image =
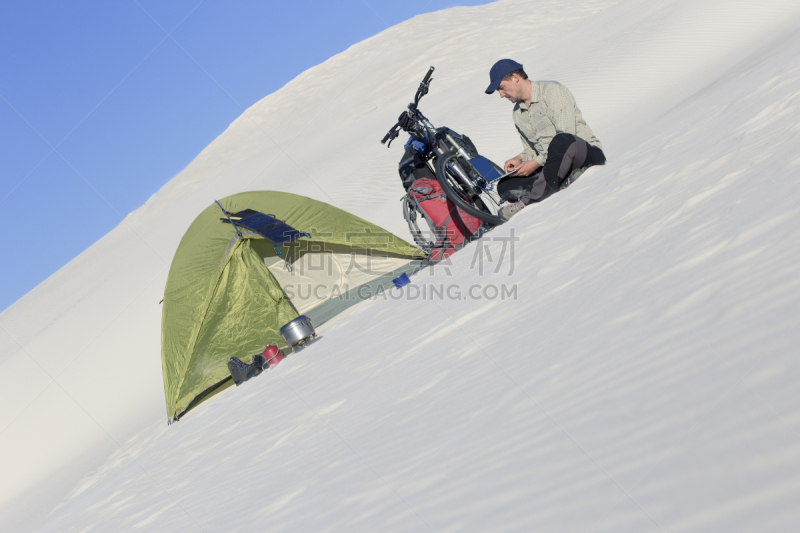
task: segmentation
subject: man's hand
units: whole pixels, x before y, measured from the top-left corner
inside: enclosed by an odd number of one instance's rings
[[[521,156],[517,156],[513,158],[506,161],[504,165],[504,172],[506,173],[510,172],[521,165],[522,161]]]
[[[541,166],[534,160],[522,162],[521,156],[517,156],[505,162],[504,169],[506,173],[510,172],[516,169],[518,171],[513,175],[518,176],[530,176]]]

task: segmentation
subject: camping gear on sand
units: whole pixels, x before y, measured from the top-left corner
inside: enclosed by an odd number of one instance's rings
[[[243,382],[262,373],[264,363],[266,362],[262,354],[258,354],[254,356],[251,364],[245,363],[236,357],[231,357],[227,364],[227,367],[236,386],[238,386]]]
[[[308,233],[301,232],[278,219],[274,215],[261,213],[252,209],[247,209],[235,213],[231,213],[227,211],[215,200],[217,204],[224,213],[226,218],[220,220],[229,222],[232,225],[241,227],[254,232],[269,240],[275,245],[279,245],[291,242],[303,236],[310,237]],[[238,227],[237,228],[237,234],[241,234]]]
[[[283,344],[280,327],[305,314],[317,328],[351,306],[393,287],[392,280],[402,273],[417,271],[425,255],[422,251],[376,225],[328,204],[294,194],[270,191],[248,191],[218,200],[224,211],[233,214],[247,214],[245,210],[271,215],[277,221],[308,235],[277,245],[258,232],[247,228],[232,215],[233,228],[213,202],[191,223],[176,250],[167,279],[162,310],[162,365],[167,415],[170,421],[233,382],[227,364],[232,356],[247,362],[271,343]]]
[[[437,262],[448,257],[474,239],[482,235],[483,226],[481,221],[454,204],[445,194],[439,182],[428,178],[421,178],[414,181],[403,200],[403,213],[416,243],[428,253],[431,261]],[[432,236],[424,234],[417,223],[417,215],[422,216],[428,223]]]
[[[280,328],[280,334],[289,347],[303,347],[317,336],[309,318],[305,315],[301,315]]]
[[[405,272],[398,277],[393,280],[395,287],[400,288],[409,284],[410,280]]]
[[[405,190],[408,191],[416,180],[422,178],[436,179],[434,172],[429,168],[422,155],[426,149],[425,144],[416,140],[410,136],[405,146],[405,151],[400,161],[398,170]]]
[[[285,358],[283,351],[277,346],[279,345],[273,343],[265,347],[263,354],[265,360],[265,364],[269,368],[274,368],[281,361]]]

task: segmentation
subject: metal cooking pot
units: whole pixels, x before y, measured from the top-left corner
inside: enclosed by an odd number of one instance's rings
[[[281,327],[280,333],[289,347],[304,346],[314,338],[316,334],[309,318],[305,315],[301,315],[290,322]]]

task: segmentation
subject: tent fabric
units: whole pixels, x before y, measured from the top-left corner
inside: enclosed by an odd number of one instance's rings
[[[393,280],[404,273],[410,276],[422,267],[423,260],[413,260],[402,267],[377,277],[341,293],[336,294],[305,313],[313,324],[322,324],[360,302],[371,297],[380,295],[395,286]]]
[[[172,419],[184,411],[194,398],[230,375],[225,362],[233,356],[247,361],[271,341],[283,344],[278,328],[298,316],[297,310],[265,263],[284,262],[287,268],[310,253],[328,254],[345,246],[353,253],[409,261],[426,257],[423,252],[377,226],[333,206],[294,194],[270,191],[242,192],[219,201],[225,209],[232,212],[250,209],[273,215],[311,236],[281,246],[278,258],[271,243],[258,235],[246,234],[239,240],[230,224],[220,221],[224,216],[216,203],[205,209],[188,228],[177,249],[170,268],[164,296],[162,319],[162,366],[168,418]],[[388,261],[393,268],[403,262]]]
[[[371,281],[377,276],[392,272],[407,265],[409,261],[407,257],[387,256],[380,257],[364,255],[354,256],[350,247],[326,244],[325,249],[326,253],[315,253],[313,244],[306,253],[297,253],[292,256],[289,270],[285,261],[276,261],[267,267],[280,284],[298,312],[306,315],[315,307],[328,300]]]

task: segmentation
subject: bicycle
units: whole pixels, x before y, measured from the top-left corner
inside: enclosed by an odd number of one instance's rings
[[[389,147],[394,139],[398,137],[400,129],[407,132],[412,138],[423,143],[424,147],[420,154],[428,167],[435,175],[447,197],[457,206],[469,214],[490,225],[498,225],[504,223],[498,214],[502,201],[495,188],[496,181],[507,175],[499,166],[479,154],[470,139],[446,127],[435,128],[431,122],[422,114],[418,107],[420,99],[428,92],[434,67],[432,65],[417,89],[414,100],[400,116],[397,123],[391,128],[381,142]]]

